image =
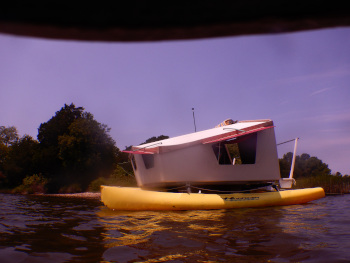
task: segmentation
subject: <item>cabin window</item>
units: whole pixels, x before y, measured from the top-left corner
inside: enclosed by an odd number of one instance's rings
[[[216,157],[220,165],[233,165],[250,164],[254,164],[256,160],[256,153],[257,135],[258,134],[254,133],[249,135],[243,136],[232,140],[220,142],[212,145],[213,150]]]
[[[154,155],[152,154],[142,154],[142,156],[146,169],[149,169],[154,167]]]

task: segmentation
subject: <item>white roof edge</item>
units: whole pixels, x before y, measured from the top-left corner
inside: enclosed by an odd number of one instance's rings
[[[223,135],[228,135],[240,132],[241,134],[243,129],[247,131],[260,127],[273,126],[273,121],[270,119],[260,119],[258,120],[249,120],[239,121],[233,124],[229,125],[205,130],[187,134],[149,143],[136,146],[133,146],[133,150],[143,149],[144,151],[157,152],[159,148],[169,146],[178,146],[187,144],[191,144],[196,142],[200,143],[204,141],[208,141],[210,139],[214,139]]]

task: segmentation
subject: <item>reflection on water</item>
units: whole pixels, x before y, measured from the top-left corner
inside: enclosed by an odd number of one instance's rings
[[[65,199],[35,196],[0,195],[0,201],[3,206],[0,213],[0,229],[1,233],[0,244],[0,262],[72,262],[80,258],[82,263],[86,259],[90,262],[98,262],[100,258],[95,256],[96,253],[103,253],[103,239],[101,234],[103,230],[95,214],[98,209],[99,204],[98,200]]]
[[[0,215],[0,262],[7,262],[210,262],[350,262],[350,227],[348,217],[350,205],[350,196],[341,196],[329,197],[304,205],[266,208],[226,210],[198,211],[129,212],[109,210],[103,206],[99,200],[38,196],[0,195],[1,208]]]

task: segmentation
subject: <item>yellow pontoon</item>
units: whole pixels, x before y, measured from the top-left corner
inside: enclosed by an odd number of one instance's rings
[[[195,210],[226,209],[256,207],[279,206],[301,204],[325,197],[325,191],[321,188],[310,188],[294,190],[284,190],[271,192],[253,193],[217,194],[187,193],[180,193],[162,192],[143,190],[139,188],[108,186],[101,186],[101,201],[109,208],[117,210]]]

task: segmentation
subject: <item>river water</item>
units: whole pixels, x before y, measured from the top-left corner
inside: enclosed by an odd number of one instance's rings
[[[113,211],[105,208],[99,200],[91,199],[39,196],[29,196],[0,194],[1,209],[0,214],[0,263],[13,262],[48,262],[52,263],[69,262],[171,262],[175,263],[186,262],[350,262],[350,195],[331,196],[303,205],[263,208],[227,210],[195,211],[133,212]]]

